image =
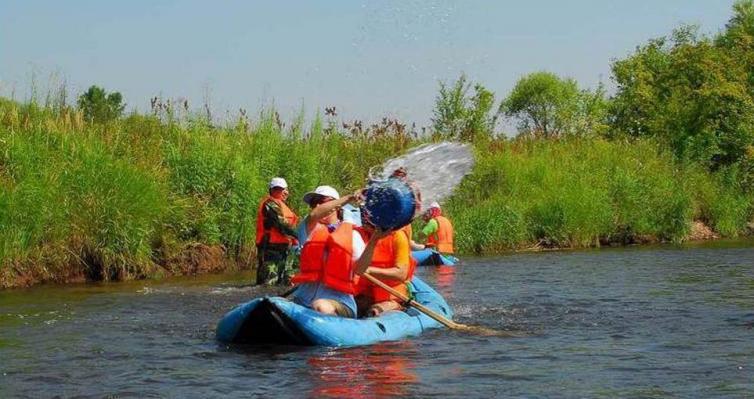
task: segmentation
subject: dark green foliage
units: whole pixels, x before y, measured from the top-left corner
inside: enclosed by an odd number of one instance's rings
[[[122,96],[120,92],[107,93],[103,88],[93,85],[85,92],[80,95],[78,99],[78,107],[83,113],[85,118],[89,121],[102,123],[114,120],[121,116],[125,108],[125,104],[122,103]]]
[[[698,35],[694,27],[684,27],[676,30],[671,37],[652,40],[626,59],[615,62],[613,66],[614,78],[618,86],[611,110],[611,118],[614,129],[613,134],[637,137],[654,137],[672,150],[677,159],[695,161],[714,169],[741,162],[751,162],[751,148],[754,143],[754,92],[751,23],[751,1],[743,1],[736,4],[736,13],[725,31],[715,40]]]

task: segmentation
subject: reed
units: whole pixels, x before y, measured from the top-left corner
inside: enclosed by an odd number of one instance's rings
[[[395,120],[385,119],[369,127],[358,121],[337,126],[332,116],[317,116],[308,127],[301,115],[286,127],[274,110],[266,110],[250,120],[243,109],[237,123],[222,127],[212,126],[204,116],[183,112],[134,114],[103,124],[87,123],[78,111],[66,106],[45,107],[0,99],[0,287],[46,281],[63,281],[76,276],[107,280],[147,277],[164,272],[197,271],[174,266],[186,249],[198,244],[218,248],[230,265],[249,258],[254,246],[256,208],[271,176],[283,176],[290,182],[292,206],[302,214],[306,207],[298,198],[318,184],[331,184],[344,193],[363,186],[370,167],[430,139]],[[611,141],[592,139],[548,141],[484,139],[475,143],[477,165],[444,208],[455,224],[460,252],[494,252],[538,246],[584,247],[613,242],[629,243],[648,239],[682,241],[693,219],[703,220],[724,236],[740,235],[751,215],[751,198],[735,185],[736,171],[732,169],[713,174],[692,165],[681,165],[652,141]]]
[[[705,221],[722,236],[735,236],[743,232],[750,217],[752,199],[730,181],[736,178],[729,172],[710,173],[695,165],[683,165],[675,162],[670,154],[651,141],[608,141],[601,139],[573,139],[569,140],[522,140],[510,142],[494,142],[476,146],[478,163],[471,176],[467,177],[449,205],[448,210],[456,225],[458,245],[461,251],[479,253],[536,247],[586,247],[617,243],[623,244],[652,241],[682,241],[688,235],[692,220]]]

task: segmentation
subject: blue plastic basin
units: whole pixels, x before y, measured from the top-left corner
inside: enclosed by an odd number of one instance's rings
[[[392,178],[384,181],[372,181],[368,186],[365,195],[366,200],[364,206],[368,214],[369,220],[376,226],[384,230],[392,230],[400,228],[410,223],[414,216],[416,201],[414,194],[410,187],[405,183],[398,179]]]

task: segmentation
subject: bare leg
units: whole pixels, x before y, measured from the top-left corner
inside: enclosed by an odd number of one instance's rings
[[[328,299],[317,299],[312,302],[312,309],[316,311],[324,314],[333,315],[344,317],[354,317],[351,310],[339,302],[334,300]]]
[[[389,300],[391,301],[385,301],[375,304],[370,307],[368,312],[368,316],[371,317],[377,316],[383,312],[391,310],[402,310],[403,306],[399,303],[395,301]]]

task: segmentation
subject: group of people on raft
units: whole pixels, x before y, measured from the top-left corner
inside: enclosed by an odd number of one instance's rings
[[[309,214],[301,221],[285,202],[289,194],[287,182],[277,176],[270,181],[268,194],[260,202],[257,217],[257,250],[258,254],[257,285],[296,285],[292,301],[322,313],[345,317],[374,316],[388,310],[399,310],[403,308],[401,300],[360,276],[368,273],[404,295],[410,296],[408,284],[413,276],[417,262],[411,257],[411,251],[432,248],[443,254],[453,253],[453,226],[443,214],[440,205],[435,202],[421,215],[426,224],[420,233],[427,240],[422,244],[413,241],[411,224],[397,230],[385,231],[371,223],[367,212],[362,212],[357,206],[363,199],[361,190],[341,197],[335,189],[325,185],[305,194],[303,200],[310,208]],[[416,214],[420,213],[421,200],[418,188],[411,186],[416,198]],[[406,181],[406,171],[402,168],[395,171],[392,177]],[[296,265],[296,256],[291,254],[293,248],[299,253],[299,269]]]

